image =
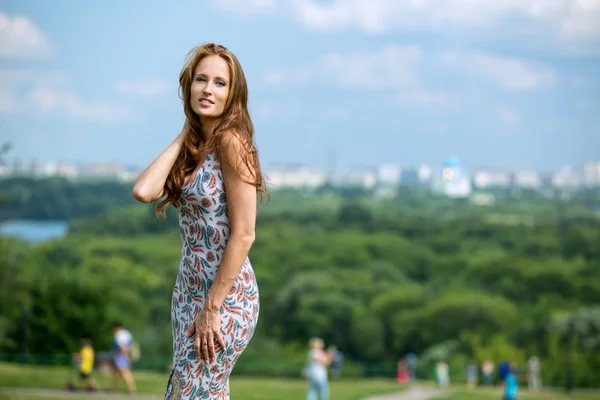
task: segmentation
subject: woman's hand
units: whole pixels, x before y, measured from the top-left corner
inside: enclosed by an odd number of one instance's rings
[[[179,143],[183,143],[188,133],[191,129],[191,124],[187,118],[185,119],[184,125],[181,130],[179,134],[177,135],[176,139]]]
[[[195,318],[192,325],[188,331],[188,339],[195,335],[194,347],[198,357],[203,359],[207,363],[212,363],[216,358],[215,345],[219,346],[224,352],[226,348],[225,343],[221,333],[221,321],[219,311],[210,311],[205,308]]]

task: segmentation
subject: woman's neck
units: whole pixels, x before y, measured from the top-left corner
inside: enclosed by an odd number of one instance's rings
[[[210,140],[214,132],[214,127],[216,126],[217,120],[215,119],[201,119],[201,124],[203,137],[205,138],[207,142]]]

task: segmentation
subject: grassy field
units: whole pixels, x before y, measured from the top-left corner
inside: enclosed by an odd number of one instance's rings
[[[125,388],[122,382],[118,389],[124,393],[120,395],[111,394],[103,395],[71,394],[61,390],[72,375],[72,369],[60,367],[24,366],[0,363],[0,400],[28,400],[51,399],[86,400],[94,399],[103,400],[128,400],[132,398],[125,394]],[[233,377],[231,381],[232,400],[301,400],[305,399],[306,382],[300,379],[292,380],[269,378]],[[361,400],[370,395],[399,392],[403,389],[391,380],[368,380],[345,380],[331,383],[331,400]],[[167,377],[166,373],[135,372],[135,377],[139,395],[134,398],[140,400],[162,400]],[[577,392],[571,395],[566,395],[561,392],[546,392],[535,395],[530,394],[525,390],[521,390],[519,400],[585,400],[600,399],[600,392]],[[502,398],[500,390],[464,390],[464,386],[453,386],[451,395],[442,398],[448,400],[498,400]],[[100,388],[107,388],[110,383],[110,376],[96,374]]]
[[[600,394],[591,392],[575,392],[569,395],[558,391],[551,391],[534,394],[529,393],[525,390],[521,390],[519,393],[519,400],[585,400],[600,399]],[[502,392],[499,390],[488,390],[484,389],[470,390],[454,389],[452,394],[435,400],[502,400]]]
[[[80,400],[94,398],[104,398],[114,400],[123,400],[132,398],[126,395],[113,396],[66,395],[66,392],[60,392],[72,374],[72,369],[57,367],[34,367],[0,363],[0,396],[0,400],[30,400],[42,398],[67,398],[71,400]],[[237,377],[233,376],[231,380],[231,398],[237,400],[300,400],[305,398],[306,382],[300,379],[295,380]],[[391,380],[346,380],[331,383],[331,398],[337,400],[359,400],[374,394],[398,392],[403,390]],[[136,372],[134,375],[139,393],[147,394],[144,399],[161,399],[163,394],[168,376],[164,374],[143,372]],[[98,375],[96,377],[100,388],[107,388],[110,384],[110,376]],[[2,388],[21,388],[54,389],[49,391],[40,392],[1,389]],[[124,383],[120,383],[120,390],[125,391]]]

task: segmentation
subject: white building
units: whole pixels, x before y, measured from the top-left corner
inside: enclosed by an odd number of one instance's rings
[[[582,170],[581,183],[588,187],[593,187],[600,186],[600,162],[588,162],[583,165]]]
[[[323,185],[326,181],[326,176],[324,173],[310,169],[306,167],[298,167],[294,168],[277,168],[266,170],[264,174],[268,187],[276,189],[287,188],[315,188]]]
[[[561,189],[574,189],[578,187],[580,183],[580,179],[578,175],[572,170],[570,166],[563,166],[551,176],[551,183],[553,187]]]
[[[78,178],[87,179],[117,179],[128,171],[126,169],[122,164],[118,163],[106,162],[96,162],[94,163],[87,163],[82,165],[79,169]]]
[[[383,186],[396,186],[399,184],[402,170],[400,166],[396,165],[381,165],[377,171],[377,183]]]
[[[78,174],[78,170],[77,170],[76,166],[70,163],[62,162],[63,163],[58,163],[56,170],[56,175],[62,177],[72,179],[77,178]]]
[[[374,188],[377,182],[377,175],[375,172],[368,170],[349,170],[347,171],[338,171],[330,175],[329,182],[336,187],[359,187],[365,189],[370,189]]]
[[[514,173],[513,180],[513,185],[518,188],[529,189],[535,190],[540,188],[543,184],[542,179],[537,171],[533,170],[522,170]]]
[[[56,162],[50,161],[51,162],[46,162],[41,164],[40,168],[40,172],[41,176],[45,177],[49,177],[56,176],[58,173],[58,166]]]
[[[512,180],[510,172],[504,171],[482,170],[483,171],[478,171],[473,174],[473,185],[477,188],[481,189],[492,188],[506,188],[510,186]]]
[[[466,172],[461,168],[460,160],[456,157],[449,157],[443,165],[441,172],[441,176],[436,176],[433,181],[432,186],[433,191],[449,197],[458,198],[468,197],[472,191],[470,178]]]
[[[433,177],[433,170],[430,165],[425,164],[423,164],[419,166],[417,173],[419,181],[419,182],[423,184],[430,183]]]

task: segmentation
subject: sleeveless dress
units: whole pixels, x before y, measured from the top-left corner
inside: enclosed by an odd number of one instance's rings
[[[198,357],[194,348],[194,337],[188,338],[187,333],[197,314],[201,311],[219,267],[230,233],[225,189],[219,161],[213,154],[209,154],[193,179],[182,188],[182,195],[174,205],[178,215],[182,247],[179,270],[175,283],[172,297],[171,312],[173,343],[173,364],[167,385],[165,400],[217,399],[230,400],[227,381],[236,362],[252,338],[258,321],[259,309],[259,299],[257,282],[249,258],[245,259],[242,268],[221,307],[221,330],[226,346],[226,352],[216,346],[216,358],[210,365]]]

